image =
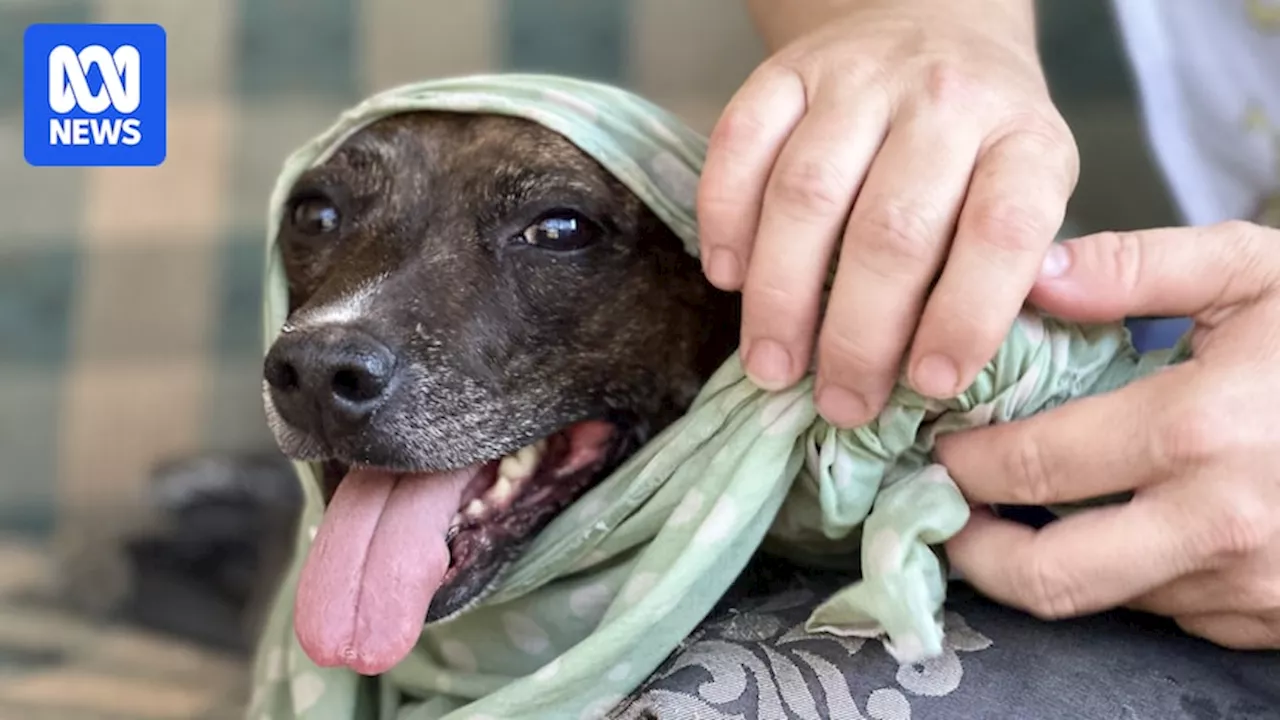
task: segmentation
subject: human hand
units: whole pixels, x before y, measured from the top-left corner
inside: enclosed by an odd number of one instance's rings
[[[1107,321],[1138,315],[1193,317],[1193,358],[1107,394],[1080,399],[1027,419],[939,437],[936,453],[972,504],[1052,505],[1133,490],[1131,502],[1075,512],[1037,531],[976,510],[967,526],[946,545],[949,559],[975,587],[994,598],[1045,618],[1062,618],[1125,605],[1172,617],[1188,632],[1234,648],[1280,648],[1280,231],[1245,223],[1098,235],[1063,244],[1045,264],[1062,274],[1040,277],[1031,300],[1052,314],[1079,322]]]
[[[948,398],[968,386],[1008,333],[1058,227],[1077,178],[1078,160],[1074,139],[1050,99],[1036,53],[1031,3],[1026,0],[990,0],[961,3],[916,0],[808,4],[840,10],[804,25],[794,19],[802,3],[767,0],[756,11],[780,27],[778,41],[798,37],[762,64],[735,95],[712,133],[698,198],[703,266],[710,281],[721,289],[743,291],[742,352],[747,373],[761,387],[778,390],[797,381],[810,365],[824,282],[836,247],[840,245],[838,270],[817,344],[817,400],[820,413],[836,426],[855,426],[875,417],[900,376],[904,355],[910,345],[909,382],[924,394]]]

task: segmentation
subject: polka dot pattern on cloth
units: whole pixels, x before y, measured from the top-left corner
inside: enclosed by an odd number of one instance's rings
[[[678,527],[686,525],[696,519],[705,502],[705,496],[695,488],[686,493],[684,497],[667,520],[667,525],[671,527]]]
[[[325,691],[325,686],[320,677],[312,673],[303,673],[294,677],[290,683],[290,689],[294,710],[299,713],[304,713],[319,702]]]
[[[622,596],[623,601],[629,604],[635,604],[644,598],[658,581],[661,577],[655,572],[639,572],[631,577],[623,587]]]
[[[550,647],[550,639],[545,631],[530,616],[517,612],[510,611],[502,614],[501,621],[505,632],[514,647],[530,655],[540,655],[546,652]]]
[[[725,496],[717,500],[711,511],[698,530],[693,539],[693,544],[697,546],[705,546],[717,544],[727,539],[733,532],[739,516],[736,502],[732,498]]]
[[[558,658],[548,663],[533,674],[534,679],[540,682],[547,682],[555,678],[560,669],[560,661]]]
[[[464,642],[454,639],[446,639],[440,643],[440,651],[448,668],[468,672],[476,672],[478,668],[478,662],[473,651]]]
[[[568,606],[571,613],[577,617],[585,619],[601,617],[604,610],[613,599],[614,591],[608,586],[602,583],[595,583],[572,591],[568,598]]]

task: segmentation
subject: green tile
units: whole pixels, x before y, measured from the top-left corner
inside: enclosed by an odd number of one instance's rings
[[[234,237],[219,248],[215,338],[216,353],[219,358],[258,357],[261,351],[261,291],[264,254],[261,241],[255,235],[250,237]]]
[[[29,247],[21,250],[0,248],[0,364],[45,368],[49,373],[57,373],[65,366],[68,352],[71,315],[75,302],[79,259],[74,249],[65,245],[47,247]]]
[[[23,156],[21,115],[0,116],[0,210],[5,210],[4,232],[0,234],[0,251],[25,246],[49,247],[76,244],[80,230],[84,193],[85,172],[82,168],[34,167],[27,165]],[[0,79],[8,76],[7,65],[0,65]]]
[[[89,21],[92,16],[93,0],[41,0],[37,2],[0,2],[0,113],[17,112],[22,103],[22,37],[27,27],[34,23],[81,23]]]
[[[505,69],[529,72],[550,72],[611,82],[622,82],[627,51],[629,4],[628,0],[506,0],[501,4],[505,29],[503,64]]]
[[[210,450],[228,452],[269,450],[276,447],[266,422],[262,403],[261,380],[261,355],[234,359],[223,358],[208,379],[208,393],[204,402],[205,409],[203,445]]]
[[[237,85],[241,94],[248,98],[278,98],[286,96],[315,95],[355,99],[358,90],[354,49],[358,23],[357,0],[239,0],[236,50],[232,56],[238,59]]]
[[[210,335],[215,331],[211,295],[216,269],[213,262],[215,249],[176,237],[173,245],[158,245],[92,249],[82,259],[82,273],[93,278],[95,298],[78,309],[79,330],[76,339],[77,356],[89,362],[128,363],[191,359],[205,355]]]
[[[62,376],[56,368],[48,371],[0,363],[0,423],[0,522],[0,532],[41,534],[50,530],[56,507],[55,489],[58,445],[58,413],[61,406]]]
[[[225,451],[254,450],[275,447],[265,421],[261,397],[262,354],[260,332],[261,277],[263,258],[262,244],[257,232],[233,235],[222,244],[218,261],[218,288],[217,292],[214,366],[208,379],[208,393],[205,399],[205,447]]]
[[[321,97],[290,97],[272,101],[259,100],[238,103],[230,144],[231,162],[229,185],[224,192],[229,204],[226,213],[227,227],[252,238],[252,242],[262,243],[269,195],[286,157],[298,147],[330,126],[348,105],[348,101]]]

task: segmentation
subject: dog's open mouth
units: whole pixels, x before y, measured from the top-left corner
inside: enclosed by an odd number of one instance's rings
[[[295,606],[295,631],[306,654],[320,666],[346,666],[367,675],[386,672],[415,646],[425,618],[446,616],[457,610],[499,567],[493,555],[528,537],[578,497],[616,456],[619,432],[615,424],[588,419],[502,457],[460,469],[438,472],[401,472],[365,467],[348,468],[336,483],[327,483],[328,506],[300,575]]]

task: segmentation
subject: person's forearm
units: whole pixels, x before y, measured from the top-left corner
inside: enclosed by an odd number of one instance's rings
[[[1034,0],[962,0],[963,7],[957,5],[957,0],[746,0],[748,11],[769,52],[774,52],[797,38],[850,12],[864,9],[881,8],[887,9],[905,4],[920,8],[937,7],[939,11],[954,13],[970,10],[991,17],[994,22],[1009,26],[1029,43],[1035,40]]]

